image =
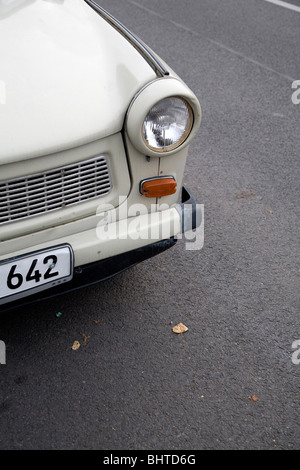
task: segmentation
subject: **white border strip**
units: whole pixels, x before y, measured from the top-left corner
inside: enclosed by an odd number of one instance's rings
[[[293,11],[300,12],[300,7],[286,2],[281,0],[264,0],[266,1],[282,7],[289,9]]]

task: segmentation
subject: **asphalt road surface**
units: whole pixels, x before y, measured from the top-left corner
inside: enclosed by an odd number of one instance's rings
[[[0,449],[103,449],[108,450],[299,449],[300,348],[299,301],[299,159],[300,151],[299,130],[300,104],[293,103],[292,83],[300,78],[299,48],[300,40],[300,3],[256,0],[101,0],[101,4],[156,51],[191,87],[201,102],[203,114],[201,130],[191,146],[184,181],[205,209],[205,241],[202,250],[187,250],[185,240],[179,240],[174,248],[102,284],[2,315],[0,319],[0,339],[7,344],[7,364],[1,366],[0,403]],[[171,330],[179,321],[189,327],[186,333],[177,336]],[[82,346],[74,352],[71,347],[76,339]]]

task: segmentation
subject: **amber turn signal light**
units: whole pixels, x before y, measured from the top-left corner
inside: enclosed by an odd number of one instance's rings
[[[145,196],[150,198],[161,197],[167,196],[175,193],[177,188],[177,184],[174,178],[170,177],[164,177],[160,178],[147,180],[142,181],[140,185],[140,190],[141,194]]]

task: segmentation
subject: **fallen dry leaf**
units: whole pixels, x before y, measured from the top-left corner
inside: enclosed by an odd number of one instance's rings
[[[251,395],[253,396],[249,396],[248,399],[254,402],[258,402],[259,400],[259,398],[255,395]]]
[[[173,327],[172,331],[177,334],[183,333],[189,330],[188,329],[183,323],[182,323],[181,323],[177,324],[177,325]]]
[[[245,198],[249,198],[253,196],[254,194],[250,191],[246,190],[242,190],[240,191],[239,191],[235,193],[235,197],[236,199]]]
[[[84,340],[82,344],[84,346],[86,346],[87,342],[87,340],[91,337],[89,336],[88,336],[83,333],[80,334],[83,336]]]
[[[79,341],[75,340],[77,341],[74,341],[72,348],[72,350],[76,350],[79,349],[80,345]]]

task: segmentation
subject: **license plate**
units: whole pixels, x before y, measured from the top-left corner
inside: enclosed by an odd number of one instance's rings
[[[53,248],[35,252],[0,262],[0,305],[35,293],[58,285],[72,279],[73,275],[73,251],[70,245],[61,245]]]

